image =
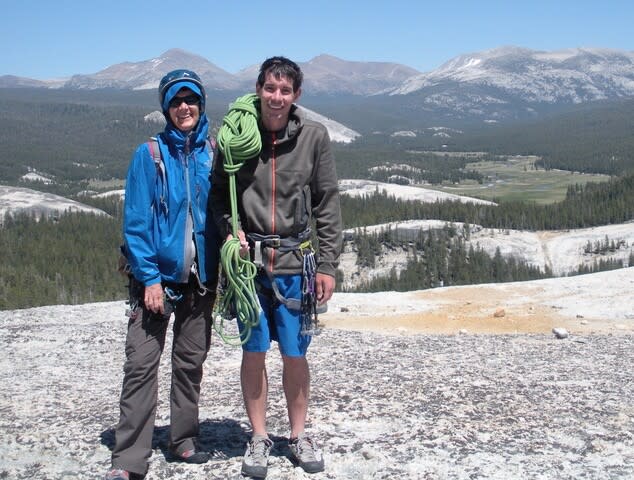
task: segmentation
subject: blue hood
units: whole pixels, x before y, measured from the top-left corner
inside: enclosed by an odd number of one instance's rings
[[[205,95],[203,95],[199,87],[195,83],[188,81],[185,80],[172,84],[165,94],[163,99],[162,108],[164,114],[167,114],[169,107],[169,103],[176,94],[183,88],[187,88],[193,91],[200,99],[200,103],[201,115],[205,110]]]

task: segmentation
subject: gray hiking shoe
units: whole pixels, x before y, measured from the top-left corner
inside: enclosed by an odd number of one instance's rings
[[[248,443],[246,451],[243,459],[241,471],[242,475],[258,478],[265,478],[267,474],[269,454],[273,446],[273,442],[266,436],[254,435]]]
[[[316,446],[313,440],[304,433],[302,433],[295,439],[289,441],[289,448],[291,452],[292,458],[306,473],[316,473],[324,470],[324,462],[322,454]]]

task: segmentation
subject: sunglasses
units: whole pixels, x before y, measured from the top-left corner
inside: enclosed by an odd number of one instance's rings
[[[200,103],[200,99],[196,94],[192,94],[187,96],[181,97],[176,96],[172,98],[169,102],[169,108],[176,108],[180,106],[184,101],[188,105],[195,105]]]

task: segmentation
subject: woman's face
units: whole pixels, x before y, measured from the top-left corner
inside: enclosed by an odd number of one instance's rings
[[[186,134],[195,128],[200,118],[200,98],[194,92],[187,88],[181,88],[169,103],[169,116],[174,126]]]

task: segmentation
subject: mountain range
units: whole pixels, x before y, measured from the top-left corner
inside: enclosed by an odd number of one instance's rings
[[[170,49],[158,57],[138,62],[126,62],[110,66],[93,74],[77,74],[69,78],[41,81],[8,75],[0,76],[0,87],[14,87],[18,86],[79,89],[110,88],[140,90],[156,88],[163,75],[176,68],[189,68],[199,74],[208,91],[223,91],[252,90],[258,73],[258,65],[248,67],[234,74],[225,71],[203,57],[180,49]],[[420,73],[415,69],[394,63],[372,62],[355,62],[347,61],[328,55],[321,55],[300,65],[305,75],[305,89],[314,93],[342,93],[358,95],[370,95],[388,89],[396,88],[409,78]]]
[[[360,102],[376,110],[389,108],[403,115],[434,119],[472,119],[489,122],[528,118],[557,109],[590,102],[621,99],[634,97],[634,52],[594,48],[576,48],[553,51],[539,51],[510,46],[466,54],[451,59],[433,71],[423,73],[404,65],[387,62],[360,62],[344,60],[328,55],[320,55],[300,65],[305,74],[304,97],[334,98],[331,112],[337,111],[337,107],[349,109],[350,103]],[[199,73],[209,92],[227,92],[253,90],[258,66],[254,65],[232,75],[201,56],[179,49],[172,49],[155,58],[138,62],[126,62],[110,66],[93,74],[78,74],[69,78],[43,81],[7,75],[0,77],[0,87],[34,87],[68,89],[128,89],[137,90],[154,89],[163,75],[172,69],[186,67]]]

